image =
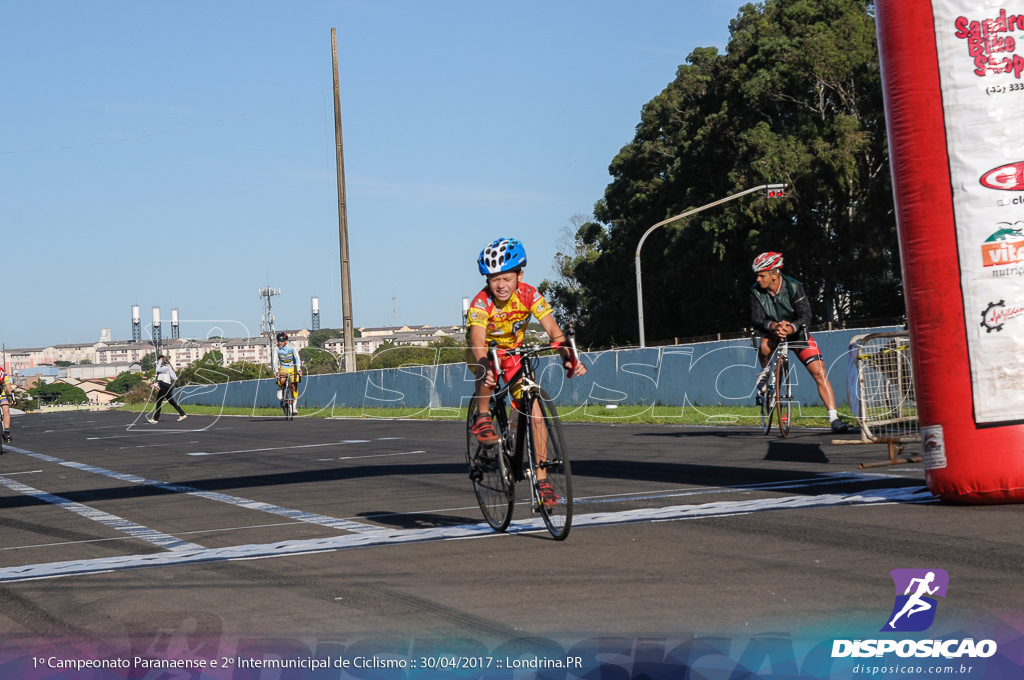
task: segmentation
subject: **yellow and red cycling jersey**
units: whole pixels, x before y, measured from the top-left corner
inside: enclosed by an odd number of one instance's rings
[[[527,326],[532,316],[539,321],[552,313],[552,309],[541,294],[533,287],[528,284],[521,282],[506,304],[499,306],[486,288],[476,295],[470,305],[467,315],[467,339],[470,328],[474,326],[483,327],[486,332],[486,341],[496,341],[498,348],[507,350],[518,347],[523,343]]]
[[[11,385],[11,379],[6,373],[2,366],[0,366],[0,404],[9,404],[8,391]]]

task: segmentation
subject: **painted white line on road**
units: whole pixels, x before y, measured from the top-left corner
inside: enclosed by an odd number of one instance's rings
[[[39,474],[43,472],[40,468],[39,470],[29,470],[17,472],[5,472],[4,475],[5,477],[9,477],[17,475],[34,474]]]
[[[252,510],[285,517],[293,520],[340,530],[363,533],[380,531],[380,527],[360,523],[302,511],[215,492],[208,492],[192,487],[152,480],[126,473],[122,473],[95,466],[60,459],[55,457],[21,448],[12,447],[12,450],[52,463],[95,474],[99,474],[126,482],[138,484],[224,503]]]
[[[4,568],[0,570],[0,582],[53,578],[128,569],[234,560],[246,560],[334,551],[348,549],[435,541],[499,536],[484,523],[458,526],[405,530],[382,529],[371,533],[261,544],[254,544],[223,548],[147,555],[130,555],[89,560],[66,561]],[[634,510],[615,513],[584,514],[574,517],[574,527],[597,526],[643,522],[682,520],[738,515],[777,510],[821,508],[840,506],[930,502],[934,500],[926,487],[880,489],[852,494],[832,494],[821,496],[804,496]],[[538,517],[529,520],[513,521],[507,533],[520,533],[544,530],[543,520]]]
[[[152,435],[158,435],[162,436],[179,434],[184,433],[191,433],[206,432],[211,430],[212,426],[201,428],[171,428],[147,429],[154,426],[148,423],[146,428],[142,428],[123,435],[85,437],[86,441],[97,441],[119,439],[134,439],[148,437]],[[215,428],[218,433],[233,428]]]
[[[125,519],[64,498],[38,490],[0,475],[0,484],[13,491],[57,506],[95,522],[170,551],[187,550],[201,550],[202,546],[197,545],[140,525]]]
[[[209,456],[242,453],[261,453],[265,452],[315,448],[352,444],[368,443],[372,440],[341,440],[343,441],[312,444],[262,448],[241,450],[234,450],[215,452],[191,452],[184,455],[190,456]]]
[[[336,458],[336,460],[357,460],[381,457],[404,456],[409,455],[426,453],[426,450],[416,450],[414,451],[380,454],[373,454],[361,456],[349,456]]]

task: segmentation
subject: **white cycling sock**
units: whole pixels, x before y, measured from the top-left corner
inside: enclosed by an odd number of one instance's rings
[[[837,410],[833,409],[828,411],[828,417],[830,421],[838,419],[838,414]]]

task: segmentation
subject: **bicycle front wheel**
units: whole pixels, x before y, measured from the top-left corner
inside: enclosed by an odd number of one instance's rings
[[[774,412],[777,391],[773,381],[769,379],[764,393],[760,399],[760,413],[762,434],[766,434],[770,431]]]
[[[551,535],[556,539],[563,540],[568,536],[571,526],[573,510],[573,491],[570,464],[556,407],[547,393],[541,390],[539,397],[533,400],[527,431],[530,458],[533,471],[533,498]]]
[[[502,449],[503,438],[499,423],[495,420],[494,424],[499,433],[499,443],[489,447],[482,446],[474,434],[470,431],[476,416],[475,410],[470,408],[467,422],[467,461],[476,497],[485,520],[495,531],[504,532],[511,522],[515,498],[508,460]]]
[[[787,437],[790,430],[791,418],[791,390],[789,368],[789,361],[787,357],[782,357],[778,362],[776,368],[775,391],[775,407],[778,414],[779,429],[782,437]]]

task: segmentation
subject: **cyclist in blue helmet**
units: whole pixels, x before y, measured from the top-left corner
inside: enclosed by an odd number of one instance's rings
[[[292,415],[297,415],[297,408],[294,400],[297,399],[298,385],[302,378],[303,368],[298,350],[288,342],[288,334],[280,331],[276,336],[277,346],[276,352],[272,353],[272,367],[276,367],[276,375],[279,388],[278,399],[282,398],[284,390],[288,389],[292,390],[293,401],[291,407]]]
[[[476,410],[479,415],[472,431],[483,445],[493,445],[498,438],[488,415],[488,402],[495,384],[495,373],[488,370],[488,342],[495,341],[499,349],[514,349],[524,342],[526,330],[532,316],[536,319],[552,342],[565,341],[565,336],[552,315],[552,309],[542,295],[532,286],[524,282],[522,270],[528,261],[523,243],[515,239],[501,238],[493,241],[483,249],[478,259],[478,269],[487,279],[486,285],[472,300],[467,315],[467,339],[469,347],[467,362],[476,375]],[[508,365],[500,368],[510,377],[518,368],[518,357],[509,357]],[[571,376],[581,376],[587,372],[582,362],[576,362]],[[567,350],[561,353],[568,371],[572,362]]]

